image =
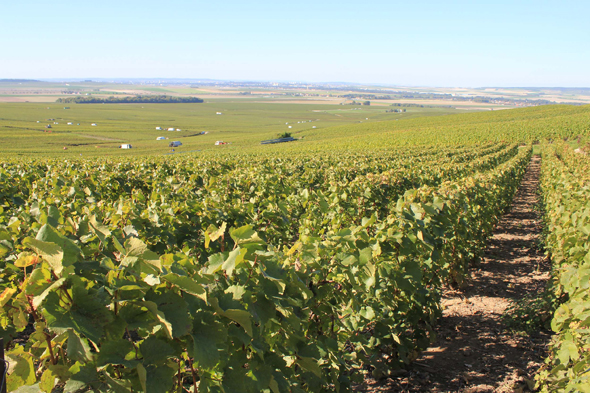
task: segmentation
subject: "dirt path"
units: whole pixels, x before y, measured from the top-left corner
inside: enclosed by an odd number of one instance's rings
[[[443,297],[444,314],[437,328],[437,341],[421,355],[408,372],[398,378],[371,384],[367,389],[358,391],[377,392],[519,392],[531,390],[534,374],[543,361],[550,336],[542,332],[529,335],[519,335],[510,333],[502,319],[502,314],[511,301],[533,293],[542,291],[549,276],[549,267],[537,245],[540,229],[540,218],[533,208],[537,201],[536,193],[540,170],[540,158],[534,156],[514,201],[510,212],[506,214],[498,225],[486,249],[483,261],[472,273],[466,287],[460,291],[447,290]]]

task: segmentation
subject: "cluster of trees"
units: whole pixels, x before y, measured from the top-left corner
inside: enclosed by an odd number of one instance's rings
[[[425,107],[424,105],[420,104],[402,103],[394,103],[389,106],[400,107],[418,107],[423,108]],[[430,107],[428,106],[426,106],[426,107]]]
[[[360,99],[371,99],[376,100],[385,99],[389,99],[393,98],[389,95],[385,95],[365,94],[344,94],[346,95],[341,95],[338,97],[353,99],[359,98]]]
[[[366,100],[368,101],[364,101],[361,103],[362,102],[352,101],[353,102],[346,104],[349,105],[365,105],[369,106],[370,105],[370,101]]]
[[[62,103],[203,103],[202,99],[195,97],[183,97],[160,95],[151,95],[147,96],[143,95],[136,95],[138,96],[116,97],[112,96],[107,98],[100,98],[89,96],[69,98],[60,98],[55,102]]]
[[[392,112],[399,113],[406,112],[406,109],[389,109],[391,110],[386,110],[386,112]]]

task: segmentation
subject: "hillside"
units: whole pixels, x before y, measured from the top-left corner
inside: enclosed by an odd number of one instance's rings
[[[227,106],[219,116],[206,104],[171,104],[159,113],[154,107],[85,104],[84,112],[59,108],[81,124],[76,136],[60,123],[52,133],[37,131],[32,119],[49,110],[39,106],[2,106],[3,161],[0,167],[0,323],[10,365],[8,391],[98,391],[163,393],[189,389],[194,392],[350,392],[369,378],[389,378],[409,369],[436,338],[434,332],[442,313],[442,295],[450,288],[461,290],[482,258],[495,227],[511,204],[534,154],[542,153],[541,190],[548,210],[546,240],[559,267],[551,273],[560,284],[549,289],[550,307],[561,307],[552,326],[558,334],[550,352],[550,363],[538,379],[547,392],[569,383],[575,388],[585,385],[587,359],[580,354],[587,336],[576,328],[585,321],[587,293],[571,278],[588,271],[582,250],[588,250],[587,214],[573,215],[586,204],[590,107],[548,106],[507,111],[408,118],[382,111],[362,112],[332,113],[314,106],[237,106]],[[168,133],[184,136],[186,154],[165,155],[154,137]],[[259,145],[262,138],[284,130],[289,122],[298,141],[273,145]],[[210,125],[209,134],[186,136],[204,122]],[[182,118],[181,131],[154,130],[174,122]],[[568,314],[566,292],[581,313]],[[135,144],[132,150],[117,149],[115,139]],[[94,139],[91,146],[71,143],[78,138]],[[214,146],[215,139],[232,143]]]

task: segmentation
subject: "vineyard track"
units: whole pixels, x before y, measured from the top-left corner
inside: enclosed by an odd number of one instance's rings
[[[446,289],[443,295],[443,316],[437,327],[437,341],[419,357],[408,371],[386,381],[367,381],[367,386],[356,391],[369,392],[520,392],[530,390],[527,379],[531,385],[535,373],[545,358],[550,335],[543,332],[534,333],[528,336],[510,333],[502,318],[503,313],[511,301],[543,290],[549,277],[549,265],[538,245],[541,229],[539,215],[535,208],[538,200],[537,191],[540,172],[540,157],[534,156],[514,200],[510,211],[502,218],[489,242],[483,259],[473,270],[464,288],[460,290]]]

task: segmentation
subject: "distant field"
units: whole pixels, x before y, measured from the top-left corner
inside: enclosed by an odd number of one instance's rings
[[[168,147],[169,141],[181,141],[183,146],[175,149],[175,153],[197,150],[230,150],[259,146],[260,141],[273,138],[284,132],[292,132],[294,136],[315,139],[321,138],[322,130],[334,126],[376,122],[465,112],[447,108],[408,108],[406,113],[388,113],[384,107],[359,106],[341,106],[314,104],[284,104],[236,102],[219,100],[212,103],[192,104],[62,104],[0,103],[0,135],[3,142],[0,146],[0,153],[10,155],[68,156],[81,154],[86,156],[166,154],[171,152]],[[134,147],[130,150],[122,150],[118,148],[122,143],[130,143]],[[223,146],[213,145],[218,140],[230,143]],[[179,129],[182,131],[165,131],[169,128]],[[51,125],[51,132],[47,132],[46,125]],[[196,135],[204,130],[207,135]],[[156,141],[161,136],[168,139]],[[163,131],[155,130],[162,126]]]
[[[461,109],[485,110],[544,104],[548,102],[586,104],[590,103],[590,88],[498,88],[494,87],[480,88],[454,88],[393,86],[359,85],[341,85],[326,87],[330,84],[307,85],[303,84],[276,84],[269,83],[259,85],[233,83],[174,84],[152,82],[148,84],[127,82],[123,83],[90,82],[78,81],[74,82],[8,81],[0,81],[0,102],[53,102],[59,98],[90,94],[105,97],[112,95],[148,95],[197,96],[214,101],[225,99],[237,100],[246,102],[285,101],[292,103],[316,104],[321,103],[338,104],[353,100],[371,100],[372,105],[388,105],[388,101],[374,98],[376,96],[389,96],[397,103],[415,103],[424,105],[445,106]],[[475,97],[485,98],[490,102],[476,102]]]
[[[588,112],[584,107],[552,106],[532,108],[527,112],[516,109],[508,111],[466,114],[467,110],[438,107],[406,107],[406,113],[385,112],[394,107],[280,103],[261,103],[220,99],[213,102],[197,104],[68,104],[0,103],[0,154],[7,156],[64,157],[84,156],[88,157],[122,155],[128,156],[161,155],[172,153],[168,145],[171,141],[181,141],[183,145],[175,149],[174,154],[197,151],[206,152],[235,152],[269,150],[270,146],[261,147],[260,142],[288,131],[301,140],[287,144],[280,148],[297,149],[303,144],[325,149],[325,145],[364,143],[375,133],[426,130],[435,136],[437,127],[470,127],[474,124],[491,122],[501,124],[505,129],[526,128],[526,122],[521,121],[521,113],[533,116],[537,113],[560,117],[562,113]],[[134,147],[124,151],[118,147],[127,142]],[[215,146],[215,141],[225,141],[227,145]],[[44,127],[49,124],[52,128],[50,134]],[[156,137],[168,138],[157,142]],[[182,131],[165,131],[169,128]]]
[[[144,87],[137,90],[152,91],[150,92],[164,93],[168,93],[175,92],[172,90],[163,88],[151,87]]]
[[[282,133],[289,132],[308,143],[322,143],[332,138],[341,138],[346,135],[331,134],[333,127],[366,124],[379,124],[393,120],[397,124],[415,118],[514,108],[524,102],[509,100],[537,99],[581,103],[590,102],[590,89],[530,88],[456,88],[345,86],[331,89],[324,86],[243,86],[232,84],[176,85],[81,82],[69,83],[37,82],[0,82],[0,134],[3,142],[0,146],[0,153],[7,155],[70,156],[159,155],[172,153],[168,142],[181,141],[184,145],[174,150],[175,154],[191,151],[239,151],[260,146],[260,141],[273,138]],[[103,98],[115,95],[119,97],[138,95],[194,96],[203,98],[206,102],[199,104],[56,104],[55,99],[62,97],[78,97],[87,95]],[[484,96],[497,101],[484,103],[471,99],[454,98]],[[405,107],[406,113],[391,113],[386,110],[405,108],[390,106],[397,105],[423,105]],[[392,94],[396,88],[407,93],[398,94],[396,99],[376,99]],[[349,105],[353,100],[363,103],[367,97],[371,105]],[[124,142],[134,146],[129,150],[118,149]],[[156,127],[180,129],[181,131],[157,131]],[[222,146],[213,145],[217,140],[229,143]],[[357,138],[364,138],[364,132],[356,130]],[[45,127],[49,124],[53,127],[49,133]],[[421,99],[422,93],[431,98]],[[157,137],[168,138],[156,142]]]

